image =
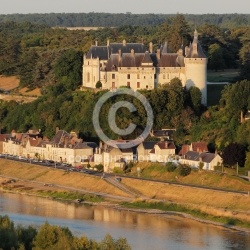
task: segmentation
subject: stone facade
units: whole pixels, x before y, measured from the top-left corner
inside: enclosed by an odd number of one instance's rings
[[[188,88],[195,86],[201,90],[202,94],[202,102],[205,106],[207,102],[207,58],[204,53],[198,40],[198,34],[195,30],[193,42],[188,47],[179,49],[177,53],[171,53],[168,48],[167,42],[153,53],[152,43],[150,43],[148,51],[144,44],[134,43],[126,43],[125,39],[122,43],[109,43],[109,40],[106,46],[99,46],[96,42],[83,57],[83,78],[82,87],[95,88],[98,81],[102,83],[102,89],[107,89],[112,90],[124,86],[128,86],[134,90],[145,89],[153,89],[162,84],[168,83],[174,78],[179,78],[184,86]]]

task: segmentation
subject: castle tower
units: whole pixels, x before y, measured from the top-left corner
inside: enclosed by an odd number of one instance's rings
[[[202,49],[200,43],[199,45],[198,37],[198,33],[196,29],[194,33],[194,38],[192,44],[190,44],[189,48],[186,48],[185,51],[186,54],[184,59],[186,75],[186,86],[188,90],[191,86],[193,86],[198,87],[201,91],[202,95],[202,99],[201,102],[203,105],[207,105],[207,58]]]

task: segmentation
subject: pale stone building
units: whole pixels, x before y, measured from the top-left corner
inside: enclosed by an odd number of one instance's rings
[[[193,42],[186,49],[181,48],[175,53],[170,53],[167,42],[156,51],[153,51],[153,44],[150,43],[148,51],[144,44],[138,43],[127,43],[124,39],[122,43],[111,43],[108,41],[106,46],[98,46],[97,41],[84,56],[83,61],[83,68],[82,87],[95,88],[98,81],[102,83],[102,89],[107,89],[112,90],[124,86],[128,86],[134,90],[145,89],[153,89],[162,84],[168,83],[174,78],[179,78],[184,86],[188,87],[195,86],[201,90],[202,94],[202,103],[206,105],[207,101],[207,90],[206,86],[207,80],[207,59],[198,40],[198,34],[195,29]]]
[[[189,165],[194,168],[199,168],[199,167],[202,162],[203,166],[203,169],[206,170],[214,170],[215,166],[221,165],[222,163],[222,159],[219,155],[215,153],[203,152],[202,153],[193,151],[188,151],[188,152],[184,154],[180,161],[181,164],[185,164]]]
[[[151,162],[168,162],[171,158],[175,156],[175,150],[176,148],[173,142],[163,141],[161,141],[155,144],[153,149],[149,152],[149,157]]]

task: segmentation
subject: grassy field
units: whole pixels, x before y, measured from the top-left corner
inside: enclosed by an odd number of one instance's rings
[[[19,85],[20,80],[15,76],[10,76],[8,77],[0,75],[0,89],[3,89],[9,91],[18,87]]]
[[[9,176],[15,178],[19,178],[25,180],[40,182],[71,187],[73,188],[77,188],[93,192],[103,192],[114,195],[123,196],[127,197],[128,195],[124,192],[116,188],[99,177],[91,176],[80,173],[74,172],[66,172],[61,170],[39,166],[34,165],[26,163],[21,163],[4,159],[0,159],[0,175]]]
[[[227,70],[221,71],[216,71],[208,70],[207,73],[207,78],[208,82],[235,82],[235,78],[239,76],[239,71],[235,69],[231,69]]]
[[[244,191],[250,191],[250,182],[237,177],[230,174],[223,173],[203,170],[201,171],[192,171],[189,175],[184,177],[179,175],[177,169],[173,172],[168,172],[166,167],[164,165],[157,163],[149,163],[142,162],[136,164],[132,169],[131,175],[138,176],[136,171],[139,166],[142,171],[140,177],[157,179],[187,184],[200,185],[225,189],[229,190]],[[235,172],[235,170],[229,168],[230,172]],[[223,171],[228,171],[225,167]]]

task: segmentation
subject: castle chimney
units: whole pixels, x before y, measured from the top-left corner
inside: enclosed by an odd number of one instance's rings
[[[153,53],[153,44],[154,43],[150,42],[149,47],[149,52],[152,53]]]
[[[157,49],[157,51],[156,55],[158,60],[160,60],[160,49]]]
[[[187,45],[185,48],[185,56],[189,56],[188,55],[190,51],[190,49]]]
[[[107,43],[107,48],[110,44],[110,40],[108,38]]]
[[[126,46],[126,40],[124,38],[123,42],[123,46]]]

